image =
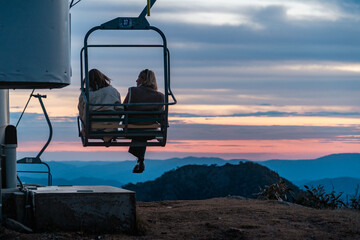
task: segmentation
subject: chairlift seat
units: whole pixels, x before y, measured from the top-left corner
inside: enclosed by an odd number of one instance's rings
[[[163,110],[159,111],[105,111],[99,112],[93,111],[88,114],[91,126],[87,135],[84,135],[85,131],[80,129],[86,129],[86,122],[79,115],[78,120],[78,125],[79,135],[82,140],[83,146],[107,146],[105,147],[114,146],[165,146],[166,142],[166,132],[168,126],[166,121],[167,113]],[[140,143],[133,143],[131,139],[141,138],[155,141],[151,141]],[[117,141],[104,142],[104,137],[111,137]],[[134,115],[143,117],[141,118],[134,118]]]

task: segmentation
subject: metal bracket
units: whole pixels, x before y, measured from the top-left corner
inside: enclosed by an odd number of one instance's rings
[[[153,6],[156,1],[157,0],[148,0],[148,3],[140,14],[137,18],[133,17],[119,17],[100,25],[101,30],[102,29],[107,29],[111,30],[118,29],[122,29],[126,30],[131,29],[138,29],[140,30],[149,29],[150,25],[146,18],[147,13],[149,17],[149,15],[151,7]]]
[[[119,17],[102,24],[101,25],[101,29],[115,30],[116,29],[122,29],[126,30],[131,29],[138,29],[140,30],[149,29],[150,25],[148,21],[144,18],[123,17]]]

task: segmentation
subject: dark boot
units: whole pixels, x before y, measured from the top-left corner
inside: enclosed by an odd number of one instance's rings
[[[133,171],[133,173],[142,173],[145,169],[144,159],[138,159],[137,163],[134,168]]]

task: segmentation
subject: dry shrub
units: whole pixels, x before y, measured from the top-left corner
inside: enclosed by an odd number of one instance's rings
[[[258,199],[273,200],[284,201],[288,201],[289,197],[287,196],[291,195],[293,198],[293,193],[291,188],[288,187],[284,180],[280,178],[279,182],[275,183],[272,184],[263,188],[260,187],[260,190],[257,196]]]
[[[347,204],[347,207],[355,210],[360,210],[360,197],[359,190],[359,186],[358,184],[354,195],[352,196]]]
[[[337,194],[334,190],[329,194],[327,194],[324,188],[325,187],[321,185],[308,187],[309,186],[303,185],[306,189],[306,193],[302,195],[300,199],[298,199],[298,203],[303,205],[306,206],[318,209],[336,209],[347,205],[341,200],[342,192],[338,193]]]

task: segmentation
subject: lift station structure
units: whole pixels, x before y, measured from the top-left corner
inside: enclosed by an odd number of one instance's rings
[[[30,96],[38,98],[42,107],[50,128],[50,135],[47,143],[37,156],[17,160],[16,156],[17,140],[16,126],[10,125],[9,98],[9,89],[47,89],[64,88],[70,84],[71,73],[70,60],[71,27],[69,10],[74,1],[64,0],[51,1],[47,0],[13,0],[0,2],[0,116],[1,192],[2,211],[0,215],[0,220],[4,223],[10,220],[22,225],[30,231],[72,230],[76,231],[85,230],[101,232],[128,231],[134,231],[136,219],[136,201],[134,192],[109,186],[53,186],[23,185],[17,174],[17,163],[43,163],[39,157],[51,140],[52,128],[42,101],[43,96],[39,94]],[[127,30],[139,28],[143,30],[155,30],[162,36],[164,53],[165,109],[161,114],[162,121],[156,136],[161,144],[152,144],[164,146],[166,142],[167,114],[168,106],[177,103],[170,89],[170,58],[165,37],[161,31],[148,23],[145,17],[156,0],[148,0],[147,4],[142,13],[138,17],[124,18],[117,18],[93,28],[91,31],[107,28]],[[87,49],[92,46],[87,45],[87,34],[83,50],[85,54],[85,68],[80,71],[88,79],[87,64]],[[86,134],[82,139],[84,145],[90,145],[88,139],[98,136],[87,127]],[[87,98],[89,86],[82,86],[82,92]],[[125,125],[126,133],[122,130],[118,132],[119,136],[126,136],[128,126]],[[170,95],[173,99],[172,104],[167,100]],[[51,176],[49,167],[49,179]]]

